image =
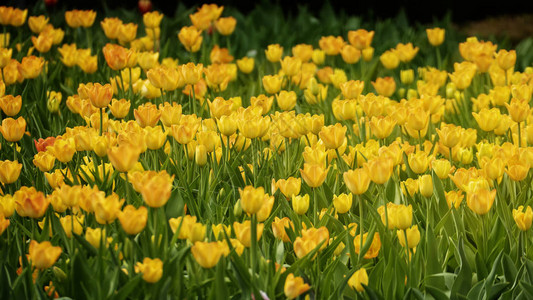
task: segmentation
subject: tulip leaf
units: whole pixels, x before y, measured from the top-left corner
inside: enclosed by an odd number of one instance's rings
[[[443,300],[450,299],[449,295],[447,293],[440,289],[432,286],[430,285],[426,285],[425,289],[431,296],[437,300]]]
[[[466,257],[464,247],[464,242],[461,236],[456,250],[456,257],[458,260],[459,266],[459,270],[458,275],[452,287],[451,294],[451,299],[456,299],[466,295],[470,289],[472,281],[472,272],[469,264]]]
[[[130,294],[137,288],[142,279],[142,274],[138,274],[132,278],[123,286],[117,292],[112,298],[112,300],[122,300],[127,299]]]

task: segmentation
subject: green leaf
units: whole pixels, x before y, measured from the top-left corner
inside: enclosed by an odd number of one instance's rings
[[[137,288],[138,288],[139,283],[142,279],[142,274],[137,274],[136,276],[131,279],[120,289],[117,292],[112,298],[114,300],[122,300],[127,299],[130,294]]]
[[[458,244],[456,257],[458,260],[459,266],[459,270],[458,275],[452,287],[451,294],[452,299],[464,298],[467,294],[471,287],[472,281],[472,271],[466,257],[464,249],[464,242],[461,236]]]

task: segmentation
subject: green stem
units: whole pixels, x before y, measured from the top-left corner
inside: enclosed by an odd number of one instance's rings
[[[250,256],[251,260],[252,280],[252,286],[255,286],[256,263],[257,259],[257,218],[255,214],[253,214],[251,218],[251,251]]]
[[[360,195],[356,195],[357,198],[359,202],[359,224],[360,244],[360,248],[358,262],[359,260],[361,267],[362,265],[362,261],[363,255],[362,251],[363,245],[363,237],[364,231],[363,214],[364,210],[363,205],[363,200],[361,196]]]

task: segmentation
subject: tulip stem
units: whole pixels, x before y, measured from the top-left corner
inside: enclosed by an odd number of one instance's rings
[[[256,263],[257,257],[257,219],[256,214],[253,214],[251,218],[251,252],[250,252],[252,276],[251,280],[252,284],[252,288],[254,288],[255,284]]]
[[[104,135],[103,134],[103,108],[100,108],[100,136]]]
[[[406,254],[407,268],[407,286],[410,287],[411,283],[411,273],[410,254],[410,249],[409,247],[407,234],[406,230],[402,230],[404,235],[405,241]]]
[[[363,236],[364,231],[363,215],[364,210],[363,205],[363,200],[361,197],[361,195],[356,195],[357,198],[359,202],[359,226],[360,244],[360,248],[358,261],[361,262],[362,262],[362,258]]]
[[[316,193],[317,195],[316,188],[311,189],[313,190],[313,224],[316,229],[318,221],[317,219],[318,211],[318,207]]]
[[[518,126],[518,146],[520,149],[521,145],[521,122],[517,122]]]

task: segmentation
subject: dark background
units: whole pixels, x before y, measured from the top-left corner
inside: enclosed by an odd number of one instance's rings
[[[427,23],[431,22],[435,19],[441,19],[449,12],[453,22],[464,22],[477,20],[495,16],[505,15],[528,14],[533,13],[533,1],[523,0],[484,1],[430,0],[394,1],[351,0],[353,1],[329,0],[335,11],[352,15],[361,15],[371,18],[383,19],[396,16],[403,9],[412,22]],[[234,7],[244,13],[253,9],[258,2],[277,4],[282,6],[287,15],[296,14],[300,6],[306,6],[312,12],[317,14],[324,5],[326,1],[304,1],[300,0],[290,1],[258,1],[250,0],[246,1],[238,0],[208,1],[172,0],[152,0],[153,8],[161,11],[166,15],[172,15],[176,10],[179,2],[188,7],[197,6],[203,3],[216,3],[221,5]],[[112,0],[58,0],[57,8],[77,9],[94,9],[101,12],[106,6],[110,9],[124,8],[131,9],[137,9],[137,0],[122,1]],[[42,0],[6,0],[1,2],[5,5],[12,5],[30,8]]]

